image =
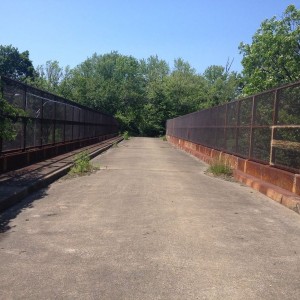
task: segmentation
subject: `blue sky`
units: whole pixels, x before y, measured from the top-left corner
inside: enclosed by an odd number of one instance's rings
[[[113,50],[125,55],[131,55],[139,59],[146,58],[157,54],[159,58],[166,60],[172,68],[174,58],[180,57],[189,62],[199,73],[203,73],[206,67],[213,65],[225,65],[228,58],[234,60],[232,70],[241,71],[241,56],[238,49],[240,42],[250,43],[253,35],[260,25],[262,21],[273,16],[281,16],[287,6],[292,3],[300,10],[300,0],[293,1],[279,0],[197,0],[122,0],[86,0],[82,1],[74,0],[0,0],[1,22],[0,45],[13,45],[21,51],[28,50],[34,66],[45,64],[47,60],[58,60],[61,66],[75,67],[96,52],[100,54],[108,53]]]

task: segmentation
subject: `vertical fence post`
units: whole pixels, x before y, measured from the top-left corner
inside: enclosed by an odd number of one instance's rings
[[[217,119],[219,115],[219,107],[215,107],[217,108],[214,108],[214,115],[215,113],[213,122],[214,126],[214,134],[213,141],[214,147],[218,149],[219,148],[217,144],[217,137],[218,139],[217,132]]]
[[[225,148],[223,148],[226,152],[227,148],[227,121],[228,107],[228,103],[226,103],[225,106],[225,111],[224,126],[224,145],[223,147]]]
[[[80,141],[81,135],[81,109],[79,109],[78,120],[79,124],[78,122],[79,125],[78,126],[78,138]]]
[[[26,136],[27,122],[27,118],[23,117],[22,116],[23,132],[23,147],[22,151],[24,152],[26,149],[26,142],[27,134]],[[23,107],[24,111],[27,111],[27,88],[25,85],[24,90]]]
[[[44,112],[43,114],[44,108],[44,98],[42,98],[41,113],[41,132],[40,143],[40,147],[44,146],[43,145],[43,130],[44,116]]]
[[[0,139],[0,157],[2,153],[2,145],[3,141],[1,136]],[[2,118],[1,115],[0,118]]]
[[[252,99],[252,108],[251,115],[250,132],[250,140],[248,156],[249,160],[252,156],[253,150],[253,138],[254,140],[253,128],[255,117],[256,109],[256,105],[255,96],[253,96]]]
[[[274,165],[275,163],[275,151],[273,147],[273,140],[276,139],[276,130],[277,130],[275,126],[277,125],[278,119],[278,109],[279,105],[278,96],[278,88],[277,90],[276,88],[274,97],[273,114],[273,121],[271,129],[271,133],[270,150],[270,158],[269,163],[270,165]]]
[[[56,141],[56,123],[57,107],[57,103],[55,100],[54,105],[54,113],[53,128],[53,133],[52,144],[55,145]]]
[[[239,137],[240,121],[240,113],[241,101],[238,101],[237,104],[238,108],[237,106],[237,116],[236,127],[235,146],[235,152],[238,153],[239,151]]]
[[[74,139],[74,108],[72,105],[72,126],[71,124],[72,128],[72,142]]]
[[[63,125],[64,123],[63,130],[63,141],[65,144],[66,138],[66,109],[67,103],[63,103],[65,104],[64,107],[64,121]]]
[[[3,86],[4,84],[2,80],[2,78],[0,75],[0,100],[3,100],[4,94],[4,90]],[[2,154],[3,144],[3,140],[0,134],[0,155]],[[3,118],[4,120],[4,115],[3,117],[0,113],[0,119]]]

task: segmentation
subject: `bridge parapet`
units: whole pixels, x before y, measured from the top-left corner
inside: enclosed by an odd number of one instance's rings
[[[242,99],[233,101],[226,104],[178,117],[167,121],[167,135],[188,141],[257,162],[284,169],[296,173],[300,173],[300,81],[293,84],[281,87]]]
[[[84,146],[110,138],[118,134],[118,123],[114,117],[98,111],[89,108],[78,103],[5,77],[1,75],[0,79],[1,87],[1,96],[12,105],[25,111],[25,116],[14,118],[12,125],[16,133],[16,138],[11,141],[0,139],[0,162],[6,161],[10,163],[1,163],[0,172],[14,169],[30,163],[72,150],[76,148]],[[3,116],[11,119],[10,115]]]
[[[180,148],[209,163],[216,159],[220,159],[229,163],[234,170],[234,174],[237,179],[258,190],[275,200],[286,205],[300,213],[300,88],[300,81],[293,84],[278,88],[243,99],[230,102],[219,106],[178,117],[167,121],[167,139]]]

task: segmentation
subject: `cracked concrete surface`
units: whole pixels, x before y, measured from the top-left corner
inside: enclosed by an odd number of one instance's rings
[[[300,299],[300,217],[288,209],[241,184],[210,177],[204,174],[206,166],[192,157],[179,151],[160,139],[142,138],[134,138],[123,142],[93,160],[101,166],[100,170],[88,176],[61,180],[27,198],[21,203],[1,215],[0,252],[0,299]]]

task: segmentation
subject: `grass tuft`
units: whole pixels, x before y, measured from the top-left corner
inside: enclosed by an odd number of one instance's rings
[[[210,166],[209,165],[208,172],[209,172],[216,176],[228,176],[226,177],[232,176],[233,172],[231,167],[227,163],[222,160],[214,160]]]
[[[124,141],[125,140],[129,140],[130,137],[128,131],[125,131],[123,134]]]
[[[83,151],[75,156],[74,165],[71,169],[69,173],[71,175],[81,175],[92,171],[96,168],[90,163],[90,158],[87,152],[85,151]]]

